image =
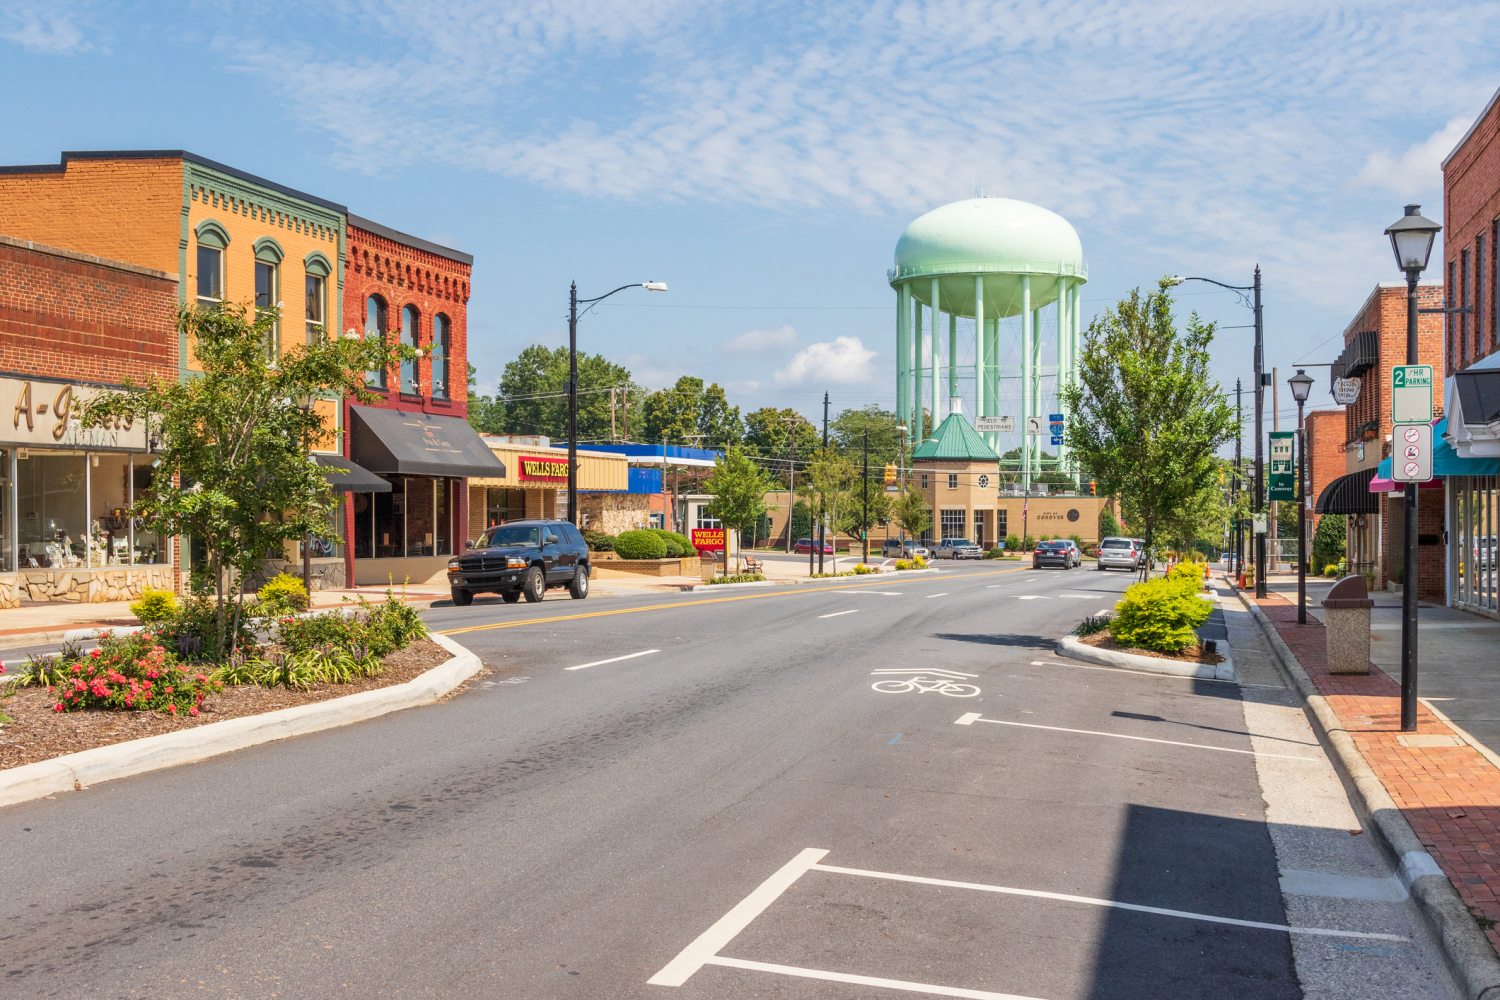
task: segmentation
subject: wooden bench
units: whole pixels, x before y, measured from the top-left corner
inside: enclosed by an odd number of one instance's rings
[[[761,572],[764,568],[764,562],[758,559],[753,555],[746,555],[744,558],[745,572]]]

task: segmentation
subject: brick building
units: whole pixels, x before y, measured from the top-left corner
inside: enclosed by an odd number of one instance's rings
[[[1330,483],[1346,474],[1344,443],[1346,439],[1346,417],[1341,408],[1313,410],[1305,415],[1306,458],[1308,471],[1308,482],[1305,495],[1315,500]],[[1318,522],[1322,515],[1310,510],[1307,530],[1309,542],[1315,533]]]
[[[1444,477],[1447,518],[1452,543],[1446,568],[1450,605],[1500,617],[1500,590],[1496,577],[1496,538],[1500,531],[1500,360],[1500,214],[1500,95],[1498,91],[1442,166],[1444,178],[1444,273],[1449,276],[1449,305],[1469,311],[1449,314],[1445,393],[1450,405],[1441,435],[1453,453],[1452,474]]]
[[[0,235],[0,406],[11,419],[0,421],[0,608],[15,608],[25,601],[97,602],[137,597],[145,586],[173,589],[177,578],[173,539],[157,537],[122,514],[137,492],[150,486],[152,474],[147,433],[143,421],[84,428],[72,413],[78,403],[101,389],[121,388],[122,379],[177,378],[179,359],[175,314],[179,295],[177,274]]]

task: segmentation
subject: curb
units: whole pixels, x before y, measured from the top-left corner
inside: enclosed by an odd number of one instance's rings
[[[1225,660],[1217,665],[1168,660],[1090,646],[1070,635],[1062,638],[1058,644],[1058,655],[1115,668],[1167,675],[1233,681],[1237,679],[1227,641],[1219,640]]]
[[[1450,881],[1424,847],[1396,804],[1355,745],[1350,735],[1263,611],[1231,584],[1233,591],[1267,639],[1284,674],[1301,697],[1314,728],[1350,793],[1357,810],[1363,812],[1408,890],[1428,928],[1440,944],[1447,964],[1466,998],[1473,1000],[1500,1000],[1500,959]]]
[[[787,585],[792,581],[768,580],[728,584],[700,584],[685,588],[686,591],[696,592],[703,591],[719,591],[731,589],[750,588],[761,588]]]
[[[398,710],[433,703],[483,669],[478,656],[446,636],[434,632],[428,637],[454,654],[452,659],[405,683],[279,711],[225,721],[88,750],[0,771],[0,806],[15,804],[65,791],[80,790],[97,783],[197,761],[263,743],[375,718]]]

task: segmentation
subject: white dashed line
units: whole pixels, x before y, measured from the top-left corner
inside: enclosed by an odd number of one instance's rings
[[[928,599],[944,596],[948,596],[948,592],[942,592],[942,593],[926,595]]]
[[[859,609],[851,609],[853,610],[842,611],[840,612],[817,616],[819,618],[830,618],[853,613],[857,613]]]
[[[564,668],[565,670],[570,671],[579,670],[591,667],[630,659],[658,652],[660,652],[659,648],[644,651],[607,659]]]

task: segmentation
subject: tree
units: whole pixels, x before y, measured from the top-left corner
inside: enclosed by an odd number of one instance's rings
[[[1063,405],[1075,416],[1068,422],[1067,437],[1081,467],[1090,470],[1102,494],[1120,497],[1123,515],[1153,550],[1159,533],[1219,477],[1219,467],[1214,452],[1234,434],[1234,410],[1209,375],[1209,348],[1215,329],[1192,314],[1182,332],[1175,325],[1168,279],[1161,279],[1157,291],[1142,296],[1139,288],[1089,325],[1081,354],[1077,382],[1062,389]]]
[[[819,449],[798,481],[798,493],[809,505],[815,524],[826,522],[837,530],[855,471],[853,463],[830,447]],[[836,572],[836,545],[833,560],[834,572]]]
[[[1337,515],[1323,515],[1318,522],[1311,544],[1312,552],[1311,572],[1320,574],[1327,565],[1336,563],[1345,556],[1346,534],[1346,517]]]
[[[889,521],[892,517],[893,495],[886,492],[883,476],[872,471],[867,482],[856,469],[843,514],[837,526],[839,530],[854,537],[862,537],[875,526]]]
[[[1123,529],[1114,515],[1108,508],[1102,508],[1099,517],[1099,536],[1101,540],[1108,537],[1119,537],[1123,535]]]
[[[737,444],[715,462],[715,470],[703,486],[715,497],[705,508],[709,516],[718,520],[727,530],[740,531],[758,522],[768,509],[764,501],[765,495],[771,488],[771,482],[762,469],[744,455]]]
[[[702,413],[703,379],[682,375],[672,388],[660,390],[647,396],[642,405],[644,416],[644,434],[647,441],[681,445],[691,444],[690,435],[697,434]]]
[[[541,345],[530,345],[505,366],[495,403],[503,407],[503,433],[545,435],[558,439],[566,439],[568,431],[569,350],[565,347],[549,349]],[[597,354],[578,353],[578,434],[581,441],[608,441],[611,429],[611,390],[631,385],[629,370]],[[616,422],[617,434],[623,426]]]
[[[902,492],[896,495],[891,504],[892,517],[911,538],[917,539],[931,526],[931,515],[927,508],[925,497],[915,486],[908,485]]]
[[[468,363],[467,420],[478,433],[489,434],[504,433],[505,417],[505,407],[502,399],[479,394],[474,390],[477,385],[477,370],[473,363]]]
[[[266,345],[279,318],[276,310],[261,310],[252,320],[242,306],[217,306],[206,309],[182,308],[176,322],[202,368],[201,376],[184,381],[155,379],[141,386],[127,378],[123,390],[98,393],[81,408],[80,417],[87,427],[114,420],[144,419],[162,443],[151,488],[137,498],[130,511],[162,535],[188,535],[207,548],[207,566],[193,566],[194,590],[214,592],[219,622],[233,619],[230,629],[218,628],[214,658],[223,659],[225,637],[239,635],[242,604],[237,590],[267,555],[304,536],[330,537],[329,515],[341,502],[323,475],[323,467],[308,460],[308,444],[330,434],[314,404],[319,399],[351,398],[367,405],[377,398],[366,386],[366,373],[420,355],[420,350],[350,335],[294,346],[274,361],[267,358]]]
[[[764,458],[782,486],[788,485],[788,472],[792,449],[792,427],[796,428],[796,452],[799,464],[803,463],[818,450],[820,444],[818,435],[810,423],[793,409],[765,407],[752,412],[745,419],[744,445],[746,453]]]
[[[1050,464],[1054,471],[1033,471],[1030,481],[1034,484],[1043,484],[1065,490],[1072,490],[1075,486],[1075,480],[1071,474],[1057,470],[1057,456],[1039,449],[1034,459],[1040,463],[1040,468],[1044,469]],[[1000,473],[1002,480],[1014,483],[1018,488],[1021,482],[1020,468],[1022,455],[1021,448],[1017,447],[1006,452],[1001,456]]]
[[[883,476],[883,467],[888,463],[896,463],[900,453],[900,436],[896,429],[899,423],[897,416],[894,412],[882,410],[876,403],[860,409],[846,409],[833,418],[829,426],[831,442],[846,456],[857,465],[863,461],[866,431],[868,431],[869,458],[873,476],[878,468]]]
[[[740,445],[744,435],[744,425],[737,407],[729,406],[725,392],[716,382],[702,391],[698,422],[698,433],[703,435],[702,442],[705,447],[726,448]]]

